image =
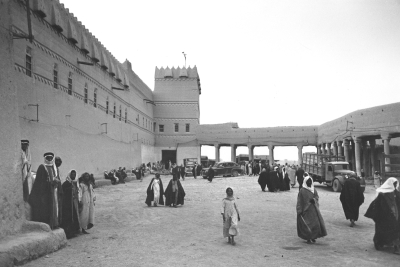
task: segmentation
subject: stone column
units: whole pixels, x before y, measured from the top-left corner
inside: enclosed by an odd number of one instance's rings
[[[248,145],[248,149],[249,161],[250,161],[254,160],[254,153],[253,155],[254,150],[254,146],[252,145]]]
[[[231,143],[231,160],[232,162],[236,162],[236,150],[237,146],[236,145],[232,145]]]
[[[343,156],[343,150],[342,143],[344,142],[340,141],[337,141],[338,156]]]
[[[375,164],[376,160],[375,149],[376,141],[375,139],[371,139],[370,141],[369,139],[370,149],[371,147],[370,152],[370,154],[371,168],[372,166],[371,170],[373,176],[374,174],[376,169]]]
[[[298,151],[298,165],[301,166],[302,164],[302,151],[303,145],[301,144],[302,145],[297,145]]]
[[[331,155],[331,143],[327,143],[327,155]]]
[[[337,142],[335,141],[331,144],[333,144],[333,155],[336,156],[338,155],[338,149]]]
[[[345,139],[343,140],[344,146],[344,151],[345,161],[350,162],[349,144],[349,140]]]
[[[367,152],[367,142],[366,140],[362,140],[361,144],[362,146],[362,166],[361,168],[363,169],[366,176],[369,176],[369,170],[367,159],[368,161]]]
[[[220,145],[218,144],[216,144],[214,145],[215,149],[215,161],[218,162],[220,161]]]
[[[355,152],[355,145],[353,140],[350,140],[351,148],[351,158],[352,170],[355,171],[356,171],[356,167]]]
[[[322,143],[322,148],[321,146],[322,150],[322,154],[325,155],[326,155],[326,144],[324,143]]]
[[[354,138],[353,138],[355,146],[355,167],[357,175],[360,176],[361,174],[361,138],[357,137],[356,137]]]
[[[386,133],[385,134],[381,134],[381,137],[384,142],[384,153],[387,155],[391,154],[390,153],[390,135]],[[386,158],[385,160],[385,164],[390,164],[390,158]],[[385,171],[391,171],[391,167],[385,167]]]
[[[270,166],[273,166],[274,162],[274,145],[270,144],[268,145],[269,151],[269,162]]]

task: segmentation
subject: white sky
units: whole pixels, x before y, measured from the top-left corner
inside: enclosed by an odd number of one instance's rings
[[[202,84],[201,105],[201,124],[238,122],[239,127],[262,127],[308,125],[318,125],[346,114],[355,110],[399,101],[400,69],[400,0],[332,1],[321,0],[289,1],[285,0],[207,1],[150,0],[146,1],[118,0],[109,1],[79,0],[60,0],[108,49],[119,61],[130,60],[133,69],[150,88],[154,89],[154,70],[156,66],[182,66],[184,62],[182,51],[187,52],[187,66],[197,65]],[[275,152],[275,158],[297,159],[297,148],[277,148]],[[204,149],[202,154],[214,158],[214,148]],[[229,161],[231,152],[221,149],[221,158]],[[268,154],[267,149],[261,150],[257,149],[255,154]],[[247,148],[239,148],[236,154],[247,153]]]

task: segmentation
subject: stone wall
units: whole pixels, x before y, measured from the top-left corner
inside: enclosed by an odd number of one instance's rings
[[[45,9],[48,16],[44,19],[35,13],[32,14],[32,26],[35,39],[32,44],[23,39],[13,42],[15,66],[10,66],[14,71],[13,78],[18,91],[18,102],[22,137],[30,139],[34,171],[42,161],[44,152],[51,151],[63,158],[62,172],[64,176],[73,167],[80,173],[87,171],[99,176],[104,170],[123,166],[130,168],[141,163],[141,144],[154,145],[153,122],[153,106],[145,102],[144,98],[152,100],[152,92],[132,70],[129,61],[120,64],[63,6],[57,1],[31,1],[33,9]],[[14,32],[27,32],[26,8],[23,1],[10,1],[13,27]],[[32,73],[30,78],[26,69],[26,50],[28,46],[32,51]],[[60,24],[64,30],[60,33],[54,29],[54,12],[60,12]],[[68,76],[71,71],[72,75],[73,94],[68,95]],[[75,45],[71,43],[71,25],[75,28],[77,39]],[[82,53],[82,43],[88,44],[88,54]],[[54,68],[57,64],[58,77],[56,85],[54,81]],[[92,66],[78,64],[77,60],[95,64]],[[110,87],[120,88],[125,90],[115,90]],[[113,114],[115,104],[117,114]],[[87,88],[87,99],[85,95],[85,88]],[[37,107],[31,105],[39,105],[37,117]],[[106,113],[107,100],[109,108]],[[95,60],[98,56],[99,62]]]
[[[0,239],[19,230],[25,220],[24,211],[24,203],[22,195],[22,183],[20,159],[20,153],[21,149],[20,140],[20,133],[18,119],[17,93],[16,86],[13,82],[14,78],[13,61],[12,57],[13,53],[12,38],[8,30],[10,25],[10,12],[8,0],[0,0],[0,26],[0,43],[0,105],[1,109],[0,116],[0,171],[0,181],[1,185],[0,190]]]

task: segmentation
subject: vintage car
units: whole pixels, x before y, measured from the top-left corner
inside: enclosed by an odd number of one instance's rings
[[[217,176],[231,176],[235,177],[239,175],[243,175],[243,171],[240,166],[240,165],[234,162],[216,162],[212,168],[214,171],[214,177]],[[208,176],[208,168],[204,169],[202,173],[203,178],[207,178]]]

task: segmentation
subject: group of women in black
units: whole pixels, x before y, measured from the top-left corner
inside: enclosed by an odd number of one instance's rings
[[[185,192],[179,179],[180,177],[179,167],[178,167],[174,163],[172,172],[173,176],[164,192],[163,184],[159,173],[156,173],[154,178],[151,180],[147,189],[147,195],[145,203],[149,206],[153,206],[164,205],[164,195],[165,197],[165,206],[168,206],[177,208],[178,205],[184,205]]]
[[[277,166],[275,166],[273,171],[270,171],[270,169],[268,165],[267,166],[263,168],[260,174],[258,179],[258,183],[259,183],[263,192],[266,192],[266,188],[267,186],[269,192],[286,191],[290,190],[290,179],[285,167],[280,168]]]

